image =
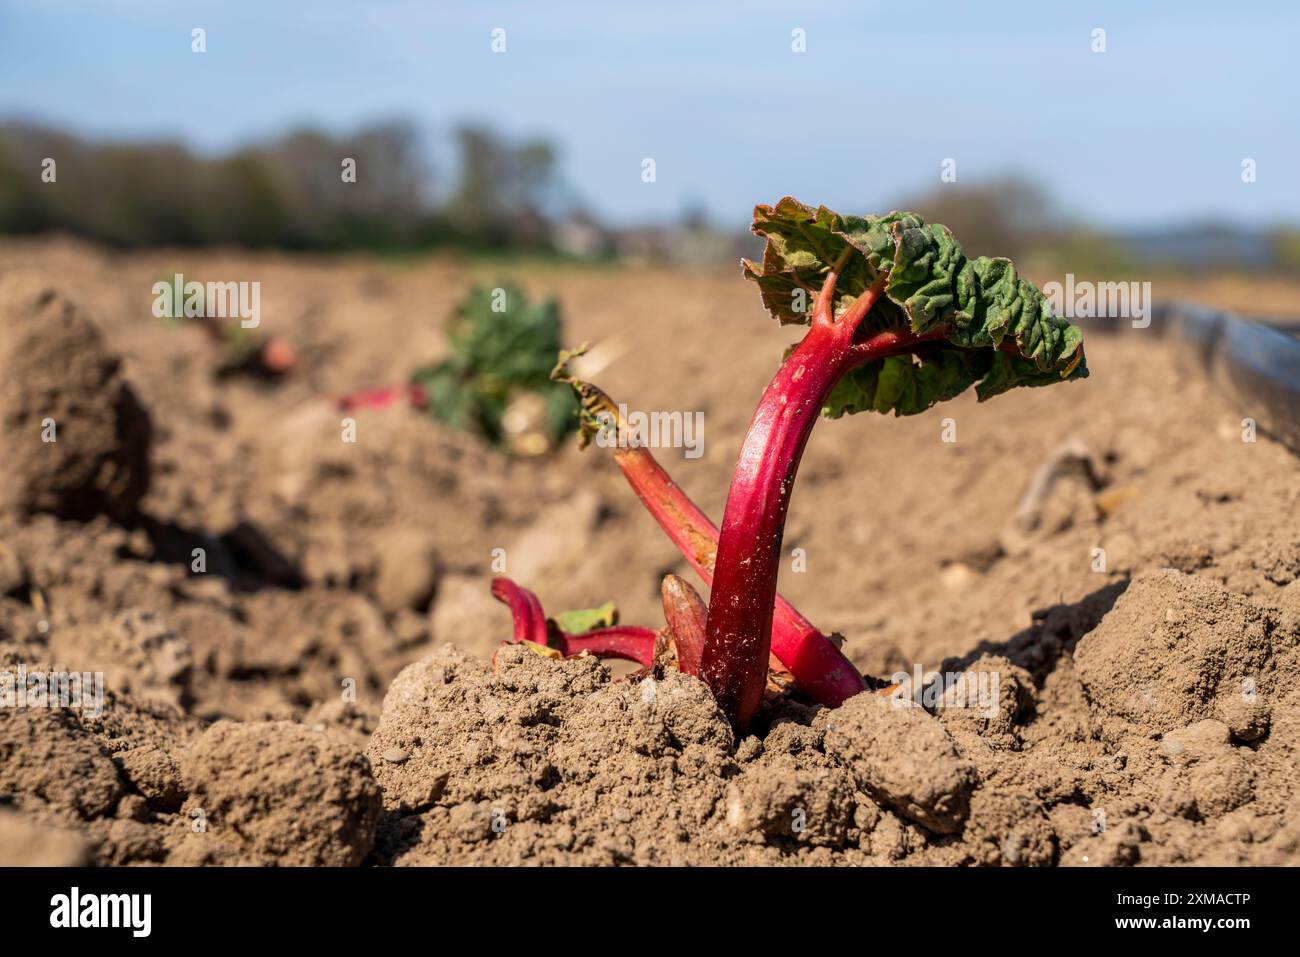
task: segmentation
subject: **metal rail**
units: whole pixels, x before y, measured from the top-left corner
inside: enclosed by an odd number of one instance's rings
[[[1238,404],[1243,416],[1252,418],[1260,431],[1286,444],[1293,451],[1300,454],[1300,321],[1293,318],[1243,317],[1182,302],[1172,302],[1156,309],[1152,325],[1178,345],[1181,354],[1202,370],[1214,385]]]

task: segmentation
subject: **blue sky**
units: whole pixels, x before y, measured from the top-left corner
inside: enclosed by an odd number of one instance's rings
[[[1300,81],[1295,77],[1300,3],[1176,0],[818,2],[439,2],[435,0],[219,0],[0,0],[0,117],[38,120],[101,138],[176,137],[203,151],[215,151],[308,123],[341,133],[378,119],[408,117],[436,139],[464,120],[480,121],[511,135],[546,135],[559,145],[567,181],[594,209],[615,221],[671,219],[688,204],[701,204],[720,222],[743,225],[753,204],[788,194],[863,213],[939,186],[942,160],[956,158],[959,182],[1018,170],[1044,183],[1069,212],[1105,226],[1151,226],[1215,216],[1253,225],[1300,220]],[[206,28],[208,53],[190,53],[190,30]],[[642,158],[656,159],[657,183],[641,183]],[[491,53],[490,33],[505,27],[507,53]],[[1256,160],[1258,182],[1241,183],[1241,161]],[[1093,28],[1106,30],[1107,53],[1091,52]],[[794,28],[806,30],[807,53],[790,51]]]

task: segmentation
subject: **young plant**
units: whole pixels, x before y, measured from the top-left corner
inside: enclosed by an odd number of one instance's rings
[[[197,298],[200,315],[187,315],[181,301],[174,301],[168,312],[160,317],[170,325],[198,324],[219,354],[216,369],[217,376],[251,375],[270,380],[277,380],[290,374],[298,364],[297,350],[289,340],[278,336],[269,336],[244,328],[241,323],[209,317],[202,314],[202,294]]]
[[[574,428],[572,395],[548,377],[563,333],[558,306],[553,299],[532,305],[520,289],[506,283],[492,287],[476,285],[459,305],[448,327],[450,354],[444,361],[415,369],[408,384],[379,386],[348,393],[336,399],[340,411],[378,410],[407,405],[455,428],[477,434],[509,452],[528,455],[548,452]]]
[[[763,691],[784,525],[799,461],[819,414],[835,417],[866,410],[915,415],[974,386],[981,402],[1017,386],[1037,386],[1086,376],[1080,330],[1055,316],[1041,292],[1019,277],[1009,259],[967,258],[948,229],[902,211],[882,217],[843,216],[824,207],[813,209],[787,196],[774,207],[757,206],[752,229],[767,239],[762,264],[744,263],[744,274],[757,283],[765,306],[779,322],[808,325],[810,331],[788,355],[760,399],[742,446],[729,490],[720,535],[700,673],[736,726],[745,727],[758,710]]]
[[[767,239],[762,265],[744,262],[744,274],[758,284],[764,305],[779,322],[810,327],[802,341],[791,349],[761,398],[741,448],[719,533],[638,442],[616,442],[615,458],[641,500],[712,589],[707,613],[676,583],[664,582],[665,613],[677,640],[679,664],[703,678],[735,725],[743,730],[755,716],[768,683],[769,653],[774,650],[806,692],[832,705],[866,687],[836,646],[776,594],[784,524],[799,463],[815,421],[868,410],[915,415],[974,386],[980,402],[1019,386],[1039,386],[1087,376],[1080,330],[1055,316],[1041,293],[1019,277],[1009,259],[967,258],[948,229],[907,212],[857,218],[806,206],[787,196],[775,206],[755,208],[753,231]],[[613,405],[599,390],[566,376],[563,355],[556,376],[574,387],[582,401],[583,438],[596,428],[624,429]]]
[[[561,345],[561,323],[558,305],[553,299],[531,304],[521,288],[508,284],[474,287],[459,306],[447,329],[451,350],[447,360],[415,370],[410,384],[420,390],[427,413],[454,428],[473,432],[516,453],[533,454],[547,451],[574,429],[573,400],[568,390],[550,380],[550,372]]]

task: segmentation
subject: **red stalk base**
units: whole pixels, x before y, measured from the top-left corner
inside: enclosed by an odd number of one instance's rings
[[[629,484],[662,529],[707,585],[713,585],[719,535],[718,529],[669,476],[645,447],[618,447],[613,456]],[[821,704],[835,708],[866,687],[860,673],[833,642],[813,625],[788,601],[777,594],[771,638],[771,652],[793,676],[800,689]]]

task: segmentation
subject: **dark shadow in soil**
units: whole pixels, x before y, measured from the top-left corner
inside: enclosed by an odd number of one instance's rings
[[[193,571],[196,549],[201,549],[206,574],[227,579],[236,590],[253,591],[268,587],[296,590],[305,586],[305,579],[297,567],[274,547],[256,527],[248,523],[240,523],[221,535],[186,527],[170,522],[161,522],[141,515],[135,524],[149,537],[152,548],[151,561],[181,565]]]
[[[363,864],[371,866],[390,866],[397,857],[420,844],[424,826],[423,820],[418,812],[410,810],[396,811],[384,810],[381,814],[376,830],[375,845]]]
[[[1034,611],[1032,624],[1003,643],[983,642],[963,657],[946,659],[940,667],[941,672],[964,671],[985,654],[1005,657],[1013,664],[1023,668],[1030,673],[1039,689],[1063,656],[1071,655],[1081,638],[1097,626],[1130,584],[1128,578],[1101,587],[1074,604],[1060,604]]]

